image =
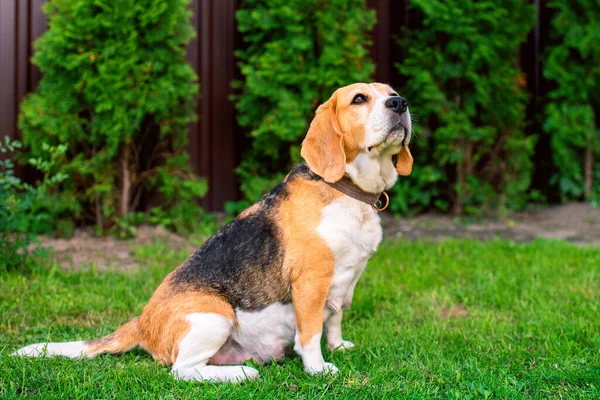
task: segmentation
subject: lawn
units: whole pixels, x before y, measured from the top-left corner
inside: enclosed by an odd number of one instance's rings
[[[346,353],[324,351],[325,358],[340,367],[339,375],[312,377],[304,373],[300,359],[294,356],[282,363],[259,368],[263,379],[241,385],[177,382],[170,376],[168,368],[157,364],[148,354],[138,350],[119,356],[104,355],[91,360],[13,358],[7,355],[22,345],[36,342],[84,339],[107,334],[140,311],[163,276],[185,259],[186,253],[173,251],[161,243],[133,248],[135,257],[144,268],[123,272],[97,272],[93,267],[77,272],[69,272],[47,265],[26,276],[11,274],[0,277],[0,398],[59,398],[170,399],[251,398],[455,398],[600,398],[600,248],[574,246],[558,241],[537,241],[525,244],[502,241],[449,240],[444,242],[385,242],[370,263],[357,289],[352,309],[345,314],[345,337],[358,346]]]

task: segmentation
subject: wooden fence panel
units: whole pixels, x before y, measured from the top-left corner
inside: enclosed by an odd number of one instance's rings
[[[7,136],[13,139],[21,139],[17,127],[17,122],[20,103],[26,94],[34,90],[39,82],[41,75],[38,69],[29,62],[33,54],[33,43],[46,29],[46,18],[41,9],[42,0],[0,0],[0,140]],[[28,168],[17,168],[17,174],[26,180],[31,181],[38,176],[35,172]],[[7,156],[0,153],[0,157]]]

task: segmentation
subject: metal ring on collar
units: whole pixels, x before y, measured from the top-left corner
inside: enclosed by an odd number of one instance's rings
[[[379,199],[371,206],[378,212],[380,212],[388,208],[390,201],[387,192],[383,191],[382,194],[384,195],[385,199],[385,203],[386,204],[382,205],[382,201]]]

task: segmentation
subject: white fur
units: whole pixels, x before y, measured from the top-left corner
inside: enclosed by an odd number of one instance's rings
[[[227,318],[215,313],[193,313],[186,317],[191,326],[189,331],[179,344],[179,351],[178,356],[172,368],[172,375],[178,379],[204,381],[223,381],[237,383],[247,379],[254,379],[260,376],[256,369],[244,366],[217,366],[207,365],[209,359],[220,349],[230,336],[232,331],[232,323]]]
[[[73,342],[53,343],[41,343],[29,345],[24,347],[11,355],[15,356],[38,357],[44,356],[48,357],[53,356],[62,356],[75,359],[80,358],[86,358],[87,356],[85,353],[88,347],[84,341],[71,341]]]
[[[409,143],[412,129],[409,109],[400,115],[389,109],[384,104],[389,98],[391,93],[385,93],[378,90],[375,86],[371,85],[374,97],[369,100],[375,103],[366,119],[365,128],[365,135],[362,145],[363,149],[354,160],[346,165],[346,174],[362,189],[371,193],[376,193],[391,188],[397,180],[397,173],[392,162],[392,156],[400,151],[403,145]],[[394,129],[395,125],[399,127]]]
[[[333,349],[342,349],[354,347],[351,342],[343,340],[341,332],[342,308],[348,308],[352,300],[353,291],[370,255],[375,251],[382,238],[382,231],[379,221],[379,217],[372,207],[349,197],[344,196],[336,200],[322,210],[322,220],[317,230],[335,255],[334,275],[324,312],[324,324],[327,334],[328,346]],[[258,311],[248,311],[236,310],[239,329],[232,329],[232,338],[257,361],[263,363],[272,360],[282,360],[285,348],[295,342],[294,350],[302,357],[306,371],[313,373],[338,371],[333,364],[324,362],[320,347],[321,333],[313,337],[310,343],[303,347],[299,344],[293,305],[277,303]]]
[[[354,290],[370,256],[375,252],[382,239],[382,230],[379,217],[373,207],[348,196],[343,196],[323,209],[321,222],[317,230],[334,254],[335,261],[334,274],[324,313],[324,323],[329,349],[348,349],[355,345],[343,339],[341,325],[343,315],[342,310],[350,307]],[[365,135],[361,151],[354,160],[346,165],[346,175],[350,177],[354,183],[367,192],[377,193],[390,188],[395,184],[398,176],[391,157],[400,151],[403,145],[407,145],[410,140],[411,128],[410,114],[408,110],[400,115],[389,109],[384,105],[393,92],[382,92],[371,84],[373,105],[365,123]],[[301,354],[307,370],[313,369],[312,365],[324,364],[319,346],[309,344],[302,349],[297,343],[295,349]],[[321,334],[314,336],[313,341],[320,340]],[[306,354],[310,346],[310,356]]]
[[[295,341],[294,349],[302,358],[306,372],[313,373],[334,373],[339,371],[334,364],[325,362],[321,350],[322,331],[313,336],[308,344],[301,347],[292,304],[277,303],[256,312],[236,310],[239,328],[235,329],[230,321],[221,315],[212,313],[194,313],[186,317],[192,327],[179,344],[178,356],[172,368],[172,373],[176,378],[185,380],[238,382],[259,377],[257,369],[244,366],[225,366],[207,365],[211,357],[218,355],[219,351],[231,352],[233,347],[225,345],[233,340],[243,349],[239,354],[252,356],[258,362],[283,359],[283,350]],[[334,274],[323,314],[327,342],[330,349],[348,349],[355,345],[343,339],[341,325],[343,315],[342,310],[350,307],[355,287],[370,257],[376,250],[382,238],[382,230],[377,212],[370,206],[347,196],[341,196],[322,210],[322,219],[317,231],[332,251],[335,259]],[[410,115],[408,111],[399,116],[393,115],[384,105],[390,94],[379,91],[373,86],[376,95],[375,104],[366,120],[364,148],[352,162],[346,165],[346,173],[359,187],[368,192],[376,193],[392,187],[396,181],[397,175],[391,156],[399,152],[403,144],[408,144],[411,132]],[[82,342],[68,342],[31,345],[23,348],[15,354],[24,356],[61,355],[73,358],[83,357],[87,346]],[[399,120],[402,128],[392,130]]]
[[[341,325],[343,314],[342,310],[341,312],[333,313],[326,319],[325,324],[326,335],[328,346],[330,350],[343,350],[352,348],[355,345],[349,341],[343,340],[342,335]]]
[[[246,311],[236,310],[236,313],[239,329],[234,331],[233,338],[237,342],[252,355],[253,358],[258,362],[264,363],[273,360],[282,361],[286,347],[292,344],[296,330],[296,324],[294,312],[292,304],[287,304],[275,303],[261,310],[252,312]]]
[[[370,85],[373,91],[375,97],[369,100],[375,103],[368,116],[365,126],[365,136],[363,144],[365,148],[374,146],[379,147],[388,147],[396,142],[401,145],[402,141],[408,143],[410,139],[411,129],[411,124],[410,113],[408,109],[403,114],[399,115],[385,106],[385,102],[390,98],[391,93],[379,91],[374,85]],[[396,126],[399,121],[403,129],[396,130],[394,135],[389,135],[391,130]]]
[[[363,190],[370,193],[378,193],[390,188],[395,184],[398,176],[394,165],[392,161],[392,155],[401,150],[399,148],[383,152],[374,157],[369,153],[363,151],[350,163],[346,164],[346,174]]]
[[[334,254],[335,263],[334,276],[328,299],[341,305],[351,285],[361,274],[369,257],[375,252],[382,239],[382,230],[379,216],[372,206],[347,196],[343,196],[337,199],[323,209],[321,222],[317,229],[318,233],[325,241]]]
[[[327,334],[328,346],[332,349],[339,349],[350,348],[354,346],[351,342],[343,340],[341,329],[342,314],[341,309],[350,305],[352,298],[352,293],[369,257],[376,249],[382,238],[382,230],[379,217],[371,206],[347,196],[343,196],[324,208],[322,212],[322,219],[317,231],[333,252],[335,261],[334,273],[324,312],[324,323]],[[335,365],[325,362],[322,355],[320,344],[322,333],[315,335],[307,345],[302,347],[299,343],[297,332],[295,350],[302,358],[306,371],[310,373],[328,372],[333,373],[337,372]]]
[[[298,333],[296,336],[296,341],[295,350],[302,358],[305,370],[307,372],[311,374],[328,373],[338,373],[338,368],[333,363],[329,363],[324,361],[321,350],[321,342],[322,332],[320,332],[313,336],[309,343],[302,347],[299,343]]]

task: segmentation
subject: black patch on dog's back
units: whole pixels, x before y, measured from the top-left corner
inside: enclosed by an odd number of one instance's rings
[[[173,282],[176,287],[182,284],[187,284],[197,289],[208,289],[221,295],[235,308],[246,310],[258,310],[276,302],[289,303],[291,299],[290,283],[284,280],[283,271],[284,249],[281,241],[282,235],[275,220],[276,212],[279,203],[288,196],[287,182],[298,173],[302,173],[300,165],[292,171],[286,180],[278,185],[259,202],[255,211],[234,220],[209,239],[181,266],[173,273]]]

